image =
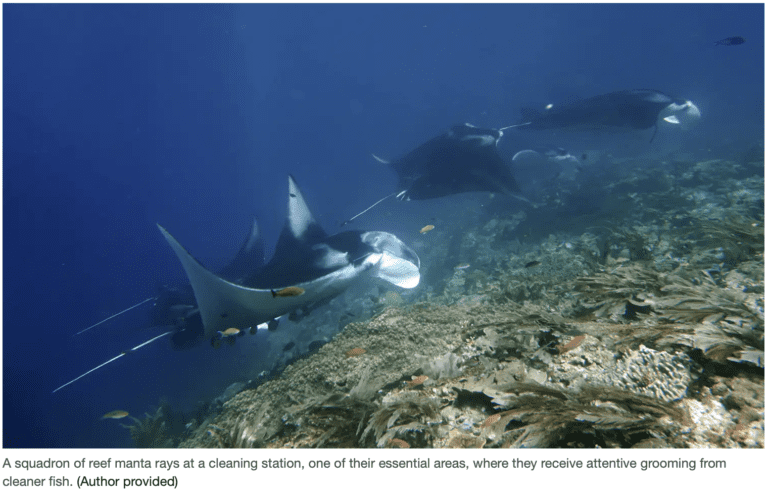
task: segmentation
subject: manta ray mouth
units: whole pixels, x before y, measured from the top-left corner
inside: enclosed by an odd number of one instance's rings
[[[420,261],[416,253],[398,238],[392,234],[380,231],[372,231],[361,234],[361,240],[381,254],[376,266],[375,275],[384,280],[405,289],[412,289],[420,283]]]
[[[382,253],[376,272],[376,276],[399,287],[406,289],[411,289],[416,287],[420,281],[420,277],[419,268],[411,262],[387,253]]]
[[[678,125],[684,130],[688,130],[698,123],[701,117],[701,112],[695,104],[689,100],[682,104],[671,104],[660,113],[660,120],[671,124]]]

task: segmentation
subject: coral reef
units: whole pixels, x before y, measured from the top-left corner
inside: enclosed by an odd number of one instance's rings
[[[481,211],[462,213],[475,221],[451,231],[448,223],[440,223],[442,239],[432,236],[430,244],[418,243],[424,281],[407,299],[382,290],[350,303],[356,319],[339,323],[342,332],[325,331],[324,344],[312,354],[283,367],[272,378],[244,388],[191,430],[181,447],[372,447],[423,448],[540,447],[764,447],[764,241],[762,162],[696,161],[671,157],[658,163],[623,162],[616,159],[602,181],[545,191],[524,210],[494,196]],[[160,442],[164,429],[153,418],[142,431]]]
[[[167,400],[161,400],[159,405],[153,414],[145,413],[144,420],[130,416],[133,421],[134,425],[120,425],[129,430],[131,436],[137,448],[170,448],[178,446],[185,433],[189,428],[184,422],[185,417],[172,409]]]
[[[687,355],[680,353],[673,355],[666,352],[659,352],[641,345],[639,349],[631,352],[615,364],[615,369],[609,370],[588,379],[602,384],[621,387],[633,392],[670,402],[681,399],[686,395],[688,388],[695,379],[692,370],[696,369],[693,361]]]
[[[436,398],[414,393],[406,392],[398,395],[390,394],[383,399],[380,408],[373,413],[360,438],[361,442],[365,442],[370,432],[373,432],[377,447],[385,447],[392,439],[398,439],[407,443],[409,447],[424,447],[430,436],[431,426],[440,423],[441,419]]]

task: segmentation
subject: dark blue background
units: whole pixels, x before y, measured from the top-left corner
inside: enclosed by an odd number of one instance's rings
[[[131,445],[126,431],[97,417],[118,407],[139,415],[163,395],[182,408],[221,392],[248,358],[242,352],[205,349],[175,353],[161,340],[52,395],[52,389],[158,332],[137,330],[130,318],[72,338],[75,332],[153,294],[158,283],[183,283],[183,270],[154,225],[160,222],[206,265],[220,266],[236,251],[254,214],[260,219],[269,253],[283,223],[287,172],[294,174],[321,224],[333,232],[338,223],[394,189],[395,175],[369,158],[372,151],[392,158],[457,122],[499,127],[517,122],[521,105],[630,88],[654,88],[695,101],[705,116],[685,147],[699,150],[758,140],[763,137],[764,6],[760,5],[7,5],[3,5],[3,440],[5,447],[104,446]],[[713,41],[738,34],[748,41],[739,47],[714,46]]]

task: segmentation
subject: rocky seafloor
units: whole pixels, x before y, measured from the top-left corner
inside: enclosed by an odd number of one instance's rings
[[[167,406],[129,428],[138,446],[305,448],[310,447],[490,448],[495,447],[558,448],[764,448],[764,198],[763,155],[735,160],[688,161],[671,160],[643,166],[623,165],[610,177],[542,194],[541,203],[520,207],[493,199],[470,225],[458,224],[417,248],[422,261],[422,283],[416,292],[402,297],[390,290],[346,300],[370,311],[371,319],[347,318],[321,348],[300,356],[262,380],[239,383],[208,408],[171,432]],[[578,211],[588,198],[592,205]]]

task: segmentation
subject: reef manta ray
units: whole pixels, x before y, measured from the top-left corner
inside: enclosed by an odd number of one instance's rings
[[[508,162],[501,157],[496,146],[503,135],[501,130],[482,128],[466,123],[452,126],[448,131],[425,142],[398,159],[391,162],[372,153],[372,157],[379,162],[390,165],[398,176],[398,190],[379,200],[364,210],[341,224],[346,225],[387,199],[394,197],[403,200],[419,200],[432,199],[467,192],[489,192],[513,195],[520,190]]]
[[[436,198],[464,192],[489,192],[510,194],[520,190],[512,174],[510,166],[499,154],[497,144],[503,134],[501,130],[481,128],[466,123],[451,127],[448,131],[427,141],[397,160],[389,162],[373,155],[380,162],[388,164],[394,169],[398,177],[398,198],[416,200]]]
[[[200,335],[215,341],[219,331],[231,328],[255,330],[258,325],[298,309],[311,309],[342,293],[353,283],[367,277],[377,277],[405,289],[415,288],[420,282],[420,262],[416,253],[391,233],[376,231],[347,231],[328,236],[312,215],[293,177],[289,176],[288,216],[276,246],[275,254],[266,265],[260,265],[263,254],[257,226],[254,222],[251,232],[236,258],[220,273],[238,276],[238,283],[232,282],[206,269],[162,227],[158,227],[182,263],[191,284],[201,317],[204,331]],[[124,356],[174,332],[169,330],[125,351],[55,389],[54,393]],[[304,292],[295,296],[276,296],[276,289],[299,288]]]
[[[644,130],[654,127],[652,141],[655,136],[659,121],[681,126],[684,130],[689,128],[702,116],[697,106],[688,100],[672,97],[659,91],[648,89],[635,89],[612,92],[560,105],[550,104],[543,109],[523,108],[521,114],[525,123],[504,127],[500,130],[512,128],[534,130],[562,129],[567,130],[617,130],[626,129]]]
[[[355,282],[367,276],[377,277],[407,290],[418,285],[420,279],[418,255],[393,234],[377,231],[347,231],[328,236],[312,215],[293,177],[289,175],[288,217],[277,243],[274,256],[260,271],[243,283],[233,283],[206,269],[162,227],[157,225],[181,262],[192,286],[203,323],[205,337],[213,339],[216,332],[230,328],[243,329],[255,326],[298,309],[310,309],[338,295]],[[304,292],[289,296],[276,295],[276,289],[299,288]]]

